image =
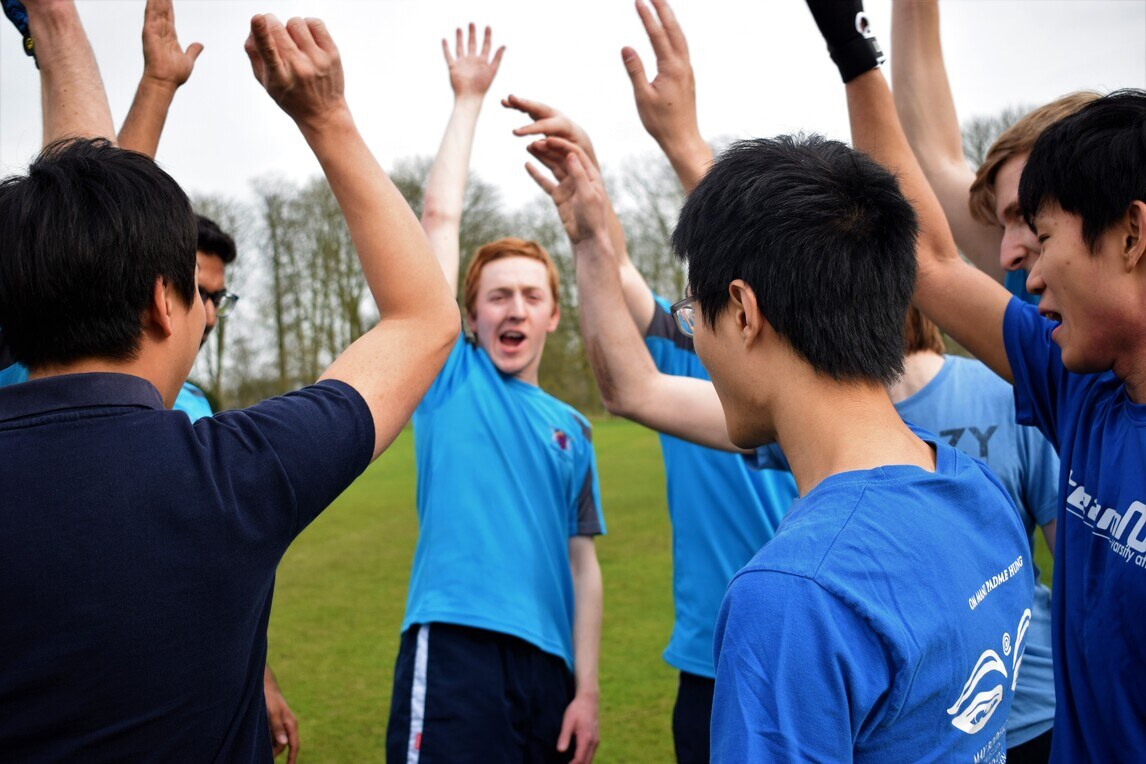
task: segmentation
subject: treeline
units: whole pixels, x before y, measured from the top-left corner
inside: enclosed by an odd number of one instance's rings
[[[227,272],[228,289],[242,296],[234,313],[220,323],[200,355],[192,375],[219,409],[244,406],[313,382],[333,357],[378,320],[344,221],[325,180],[319,177],[298,185],[278,177],[255,180],[249,200],[206,196],[192,198],[197,211],[213,219],[236,239],[240,256]],[[498,237],[513,236],[535,240],[551,253],[561,276],[561,322],[547,343],[540,375],[543,388],[588,414],[603,411],[579,335],[575,272],[567,240],[551,201],[541,193],[519,209],[509,209],[497,188],[472,173],[466,191],[460,229],[462,273],[476,248]],[[630,256],[654,290],[673,301],[684,291],[684,274],[667,245],[684,195],[669,165],[659,154],[626,162],[606,180],[626,231]],[[419,217],[430,158],[420,157],[399,161],[389,175]]]

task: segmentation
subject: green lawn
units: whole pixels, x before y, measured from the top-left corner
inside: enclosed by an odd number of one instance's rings
[[[301,724],[303,762],[383,762],[384,740],[393,668],[417,528],[414,500],[413,442],[409,430],[327,511],[293,545],[280,566],[270,632],[270,664]],[[677,676],[660,657],[672,625],[670,531],[665,504],[660,450],[654,433],[620,420],[596,421],[594,435],[609,534],[597,542],[606,592],[601,663],[601,762],[667,762],[673,760],[670,717]],[[1038,561],[1048,583],[1051,568],[1044,547]]]

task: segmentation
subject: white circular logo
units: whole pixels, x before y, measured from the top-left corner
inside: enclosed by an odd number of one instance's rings
[[[1009,655],[1011,651],[1011,638],[1009,633],[1004,633],[1002,640],[1002,646],[1004,655]]]

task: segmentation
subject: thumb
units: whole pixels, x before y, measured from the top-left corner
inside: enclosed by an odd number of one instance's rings
[[[203,45],[199,43],[192,43],[187,48],[185,52],[193,65],[204,49]]]
[[[574,721],[571,715],[567,713],[564,717],[562,727],[557,744],[557,750],[563,753],[568,750],[574,727]]]
[[[624,47],[621,52],[623,63],[632,83],[635,92],[639,92],[648,87],[648,82],[643,64],[639,56],[635,50],[629,47]]]

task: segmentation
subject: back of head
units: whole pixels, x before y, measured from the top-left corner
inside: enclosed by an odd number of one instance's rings
[[[1001,167],[1012,157],[1028,153],[1038,138],[1046,129],[1059,120],[1076,112],[1085,105],[1099,98],[1100,94],[1093,91],[1078,91],[1062,97],[1029,112],[1001,133],[988,150],[970,188],[969,206],[973,218],[984,225],[996,226],[1001,224],[996,214],[995,180]]]
[[[1146,91],[1127,88],[1102,97],[1048,128],[1034,144],[1020,181],[1019,198],[1021,209],[1029,224],[1046,204],[1056,204],[1065,212],[1076,215],[1081,219],[1083,239],[1093,252],[1102,233],[1126,213],[1134,200],[1146,201]]]
[[[145,155],[119,149],[102,139],[72,139],[48,145],[31,165],[27,176],[12,176],[0,182],[0,322],[15,359],[32,368],[67,364],[90,358],[127,360],[136,356],[142,337],[144,312],[150,303],[157,278],[166,281],[189,306],[194,299],[196,222],[188,199],[176,182]]]
[[[914,287],[916,216],[892,175],[874,161],[839,142],[820,137],[784,136],[733,143],[720,157],[686,201],[672,239],[675,252],[689,263],[689,290],[699,303],[705,322],[711,326],[729,301],[729,283],[742,278],[754,291],[762,314],[791,348],[817,372],[837,380],[891,384],[903,371],[903,319]]]
[[[466,315],[472,315],[477,303],[477,292],[481,271],[488,263],[501,259],[512,257],[523,257],[541,262],[545,265],[548,276],[548,284],[553,298],[555,309],[560,298],[559,291],[559,278],[556,267],[547,251],[536,242],[510,237],[506,237],[485,244],[476,251],[467,268],[463,282],[463,307]]]
[[[235,243],[232,237],[224,232],[214,221],[201,214],[197,214],[197,250],[206,254],[217,256],[225,264],[230,264],[235,260],[237,252]]]

